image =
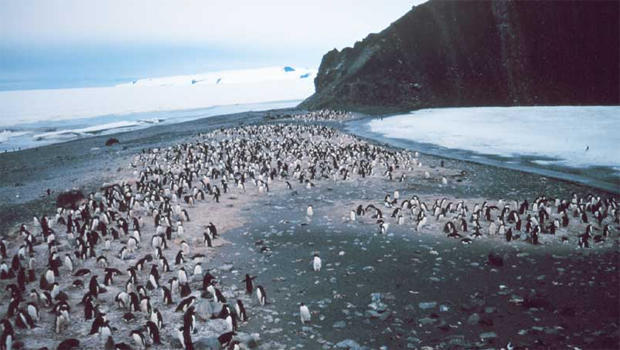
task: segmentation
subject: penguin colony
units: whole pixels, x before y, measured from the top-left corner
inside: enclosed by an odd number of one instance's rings
[[[384,197],[383,204],[378,207],[371,203],[365,206],[361,204],[350,211],[349,220],[353,221],[364,218],[376,221],[379,233],[385,233],[390,222],[399,225],[411,225],[414,231],[428,231],[431,225],[440,227],[449,238],[459,239],[464,244],[471,244],[473,239],[484,237],[501,237],[508,242],[521,240],[535,245],[540,244],[541,235],[549,235],[564,243],[572,242],[580,248],[588,248],[593,244],[602,244],[606,239],[614,237],[614,225],[620,224],[620,209],[616,198],[603,198],[589,194],[585,197],[579,197],[574,192],[570,198],[548,198],[543,195],[536,198],[531,203],[526,199],[522,201],[514,200],[502,200],[492,203],[486,201],[479,203],[461,200],[435,199],[432,205],[415,195],[399,201],[399,192],[395,191],[393,195],[388,194]],[[381,208],[386,211],[385,216]]]
[[[52,338],[40,341],[56,341],[58,349],[88,348],[125,349],[158,346],[170,347],[170,339],[176,338],[184,349],[193,349],[193,337],[200,334],[199,319],[222,318],[228,327],[218,337],[221,347],[239,348],[234,336],[238,326],[248,318],[251,308],[243,303],[241,295],[225,296],[216,276],[203,266],[208,257],[191,251],[206,251],[220,235],[212,222],[201,232],[186,232],[185,227],[193,215],[205,215],[197,210],[200,202],[219,203],[221,195],[230,191],[242,196],[247,191],[268,192],[273,184],[285,184],[288,188],[311,189],[315,182],[327,180],[344,181],[380,174],[391,177],[399,166],[410,166],[416,162],[409,152],[390,151],[364,142],[331,128],[319,126],[275,124],[224,129],[201,135],[197,141],[166,148],[145,150],[132,161],[135,179],[106,187],[88,197],[73,210],[58,208],[54,216],[34,217],[32,224],[20,225],[17,241],[1,240],[0,282],[6,291],[1,299],[7,311],[0,324],[1,350],[22,346],[34,327],[48,328]],[[252,284],[255,277],[246,275],[246,292],[254,297],[253,306],[259,307],[269,302],[266,288]],[[210,303],[208,315],[197,311],[203,302]],[[81,333],[75,324],[90,323],[89,331]],[[320,257],[314,259],[315,270],[320,270]],[[176,315],[164,320],[161,313]]]
[[[0,350],[11,350],[31,334],[29,330],[36,327],[46,328],[59,349],[93,348],[111,350],[153,347],[172,348],[171,339],[177,339],[183,349],[193,349],[194,338],[200,336],[203,319],[220,319],[225,326],[216,338],[221,348],[240,349],[235,332],[252,314],[252,309],[268,304],[267,288],[254,282],[258,277],[245,274],[245,291],[228,292],[206,266],[209,250],[220,235],[212,222],[199,232],[186,231],[187,224],[196,215],[210,215],[199,210],[202,202],[219,203],[223,194],[232,192],[239,196],[249,192],[264,193],[277,186],[291,190],[312,189],[319,181],[350,181],[367,177],[381,177],[402,182],[407,174],[422,165],[413,152],[390,150],[370,144],[326,126],[271,124],[221,129],[200,136],[193,142],[166,148],[148,150],[136,156],[132,163],[135,179],[103,188],[73,210],[59,208],[53,217],[35,217],[31,225],[21,224],[17,241],[0,241],[0,279],[5,291],[0,299],[7,312],[0,322]],[[592,236],[595,229],[603,230],[601,238],[609,234],[612,221],[618,224],[617,200],[596,197],[561,199],[538,198],[534,202],[483,204],[437,201],[431,207],[416,197],[399,202],[400,194],[396,192],[383,201],[393,212],[389,219],[374,205],[359,206],[350,212],[350,220],[365,217],[375,219],[381,233],[388,233],[391,218],[395,224],[412,224],[421,231],[429,219],[443,223],[449,236],[467,241],[466,235],[483,235],[485,231],[505,235],[509,241],[522,232],[530,235],[561,230],[571,222],[588,222],[587,235]],[[301,323],[311,322],[311,314],[307,305],[300,303]],[[321,260],[317,253],[312,260],[312,269],[320,274]],[[71,325],[83,323],[91,324],[86,333]],[[315,213],[310,204],[305,212],[309,221]],[[326,118],[310,113],[306,119]],[[109,316],[123,314],[122,319]]]
[[[353,119],[354,117],[352,113],[346,111],[342,111],[330,110],[327,109],[323,110],[314,111],[306,113],[291,115],[294,120],[310,122],[333,121],[343,121]]]

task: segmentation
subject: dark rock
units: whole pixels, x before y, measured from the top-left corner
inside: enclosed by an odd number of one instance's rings
[[[85,199],[84,195],[81,191],[77,190],[70,190],[62,193],[57,196],[56,203],[57,207],[76,209],[81,201]]]
[[[119,142],[119,140],[115,138],[109,138],[105,143],[106,146],[111,146],[115,144],[118,144]]]
[[[375,113],[410,110],[430,107],[587,104],[620,104],[619,43],[616,36],[619,23],[620,1],[443,1],[431,0],[415,7],[380,33],[368,35],[365,39],[341,51],[335,49],[324,54],[315,82],[316,93],[299,105],[303,109],[340,108]]]
[[[479,323],[477,322],[480,322],[480,317],[478,313],[474,313],[470,315],[467,320],[467,323],[471,325],[475,325]]]
[[[535,293],[531,293],[531,294],[525,297],[522,305],[527,308],[539,308],[548,310],[552,311],[554,308],[550,301],[544,296]]]
[[[503,265],[503,258],[497,254],[496,254],[492,252],[488,254],[488,263],[493,266],[500,267],[504,266]]]

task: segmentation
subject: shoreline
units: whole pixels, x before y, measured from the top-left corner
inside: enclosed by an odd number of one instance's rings
[[[612,193],[620,194],[620,177],[610,175],[611,170],[607,167],[577,167],[547,166],[533,163],[526,157],[503,157],[495,155],[480,154],[476,152],[447,148],[431,144],[421,143],[404,139],[386,137],[378,133],[370,131],[366,123],[371,120],[379,117],[367,116],[347,123],[344,130],[363,138],[382,144],[387,144],[394,147],[416,151],[442,158],[453,159],[476,163],[488,166],[498,167],[531,174],[535,174],[560,180],[579,184]],[[599,177],[588,177],[583,175],[596,168],[602,169]]]
[[[408,174],[405,182],[384,179],[380,174],[348,181],[318,180],[313,188],[294,182],[290,191],[280,179],[269,185],[269,192],[249,184],[245,194],[233,187],[218,205],[209,199],[188,209],[192,218],[201,212],[217,219],[219,228],[243,218],[242,223],[228,227],[219,248],[209,252],[205,266],[214,268],[227,298],[241,298],[248,307],[250,319],[240,330],[245,334],[260,333],[259,349],[336,348],[339,342],[348,339],[370,348],[426,345],[445,348],[454,342],[455,331],[460,346],[482,346],[490,340],[505,345],[507,337],[525,324],[538,324],[518,337],[520,343],[534,345],[540,323],[547,337],[554,337],[553,317],[540,315],[543,310],[559,312],[573,301],[549,297],[552,309],[546,304],[539,306],[540,312],[513,302],[513,296],[528,297],[527,290],[535,287],[540,295],[559,293],[557,285],[543,282],[550,279],[562,285],[572,283],[572,277],[555,269],[558,262],[580,273],[591,267],[593,261],[600,262],[593,273],[598,284],[612,282],[618,265],[617,231],[602,247],[576,251],[573,240],[568,247],[545,235],[538,247],[522,242],[507,245],[500,236],[483,238],[465,247],[460,240],[446,238],[438,222],[431,218],[429,226],[419,231],[412,230],[412,218],[407,216],[407,224],[398,226],[389,215],[393,209],[384,209],[386,220],[392,224],[386,235],[379,235],[375,220],[367,216],[355,222],[347,219],[350,211],[360,204],[374,203],[378,207],[383,206],[383,195],[398,190],[403,199],[416,195],[429,204],[444,197],[454,201],[465,200],[469,206],[486,199],[494,203],[503,198],[533,199],[540,194],[564,197],[575,191],[584,196],[589,192],[604,196],[605,192],[579,185],[459,160],[448,159],[420,154],[409,171],[406,164],[414,161],[403,156],[403,168],[394,172]],[[111,163],[120,158],[126,168],[141,148],[161,148],[193,141],[206,131],[218,131],[222,127],[273,125],[279,123],[310,127],[313,123],[265,120],[267,112],[255,112],[188,122],[175,132],[151,130],[148,134],[133,135],[135,143],[128,143],[132,133],[120,134],[121,144],[112,147]],[[248,271],[265,286],[271,302],[266,307],[256,307],[254,298],[243,296],[240,279]],[[199,246],[201,226],[207,222],[202,217],[187,224],[193,254],[204,252]],[[368,315],[366,306],[373,292],[381,292],[389,314]],[[300,326],[296,309],[301,300],[313,310],[313,323]],[[599,322],[601,305],[597,304],[593,311],[578,303],[573,307],[591,322]],[[319,250],[326,268],[318,274],[310,270],[311,252]],[[101,154],[91,155],[88,148],[82,166],[84,173],[98,172],[90,163],[101,162]],[[488,251],[501,253],[506,268],[487,265]],[[338,136],[325,144],[344,145],[356,138],[337,130]],[[481,288],[488,294],[484,303],[464,306]],[[208,321],[201,324],[201,334],[212,334],[218,326]],[[456,278],[471,277],[456,291],[449,277]],[[583,344],[578,335],[562,340],[562,344]],[[475,313],[487,323],[465,323]],[[305,211],[308,204],[315,205],[315,214],[308,219]],[[125,170],[112,175],[117,182],[129,174]],[[572,298],[585,289],[575,287],[566,297]],[[88,338],[88,348],[97,348],[99,340]],[[584,228],[578,224],[565,234],[573,235]],[[613,318],[619,310],[611,308],[603,319]],[[494,324],[489,319],[507,320],[508,325]],[[506,284],[510,292],[490,290]],[[113,322],[122,324],[118,314],[112,313]],[[617,295],[599,296],[602,303]],[[555,262],[547,266],[539,266],[547,258]],[[417,304],[436,303],[430,310]],[[338,130],[340,123],[317,123],[331,126]],[[55,150],[75,149],[70,143]],[[530,314],[543,320],[536,322],[529,319]],[[576,321],[566,320],[572,330]],[[93,186],[100,179],[90,176]],[[519,316],[519,310],[527,310],[526,316]],[[147,224],[145,233],[155,229]],[[509,190],[503,188],[507,183],[514,187]],[[94,145],[103,139],[89,141]]]

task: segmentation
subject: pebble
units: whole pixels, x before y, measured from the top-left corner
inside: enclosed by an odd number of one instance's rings
[[[437,302],[431,301],[433,302],[423,302],[419,303],[419,308],[425,310],[434,308],[437,306]]]

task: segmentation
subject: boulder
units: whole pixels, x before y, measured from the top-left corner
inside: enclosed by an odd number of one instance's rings
[[[57,207],[76,209],[78,206],[85,198],[84,194],[80,190],[74,189],[60,194],[57,196],[56,203]]]
[[[105,143],[106,146],[111,146],[115,144],[118,144],[119,142],[120,141],[116,138],[109,138]]]

